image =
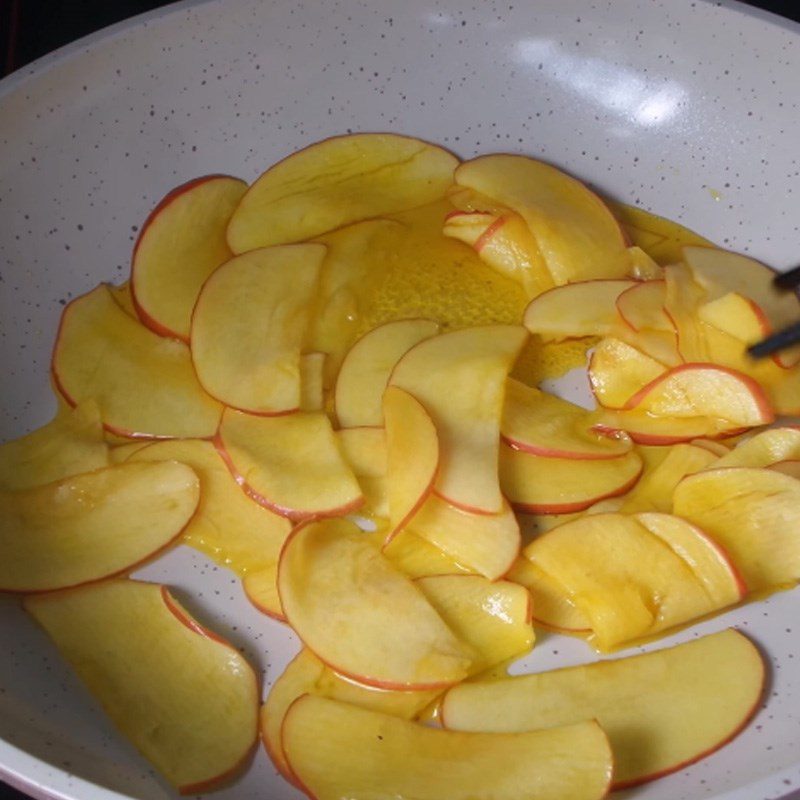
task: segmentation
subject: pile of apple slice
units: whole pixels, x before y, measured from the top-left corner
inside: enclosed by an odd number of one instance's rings
[[[311,796],[588,800],[678,769],[728,742],[757,711],[764,684],[765,661],[751,641],[732,629],[654,653],[509,679],[502,668],[534,646],[534,624],[585,638],[605,652],[685,625],[740,602],[748,593],[793,585],[800,577],[800,429],[769,428],[729,446],[721,441],[797,412],[800,353],[757,364],[746,361],[744,347],[796,313],[797,303],[770,292],[767,268],[719,249],[686,246],[680,263],[661,264],[630,240],[607,205],[583,184],[548,164],[519,156],[485,156],[463,163],[439,147],[398,135],[356,134],[321,142],[272,166],[251,186],[228,176],[199,177],[165,196],[141,228],[128,285],[101,285],[66,306],[53,352],[52,377],[62,405],[52,424],[0,448],[0,590],[16,592],[133,744],[182,792],[204,791],[235,775],[251,754],[257,728],[278,771]],[[243,656],[186,612],[166,588],[123,577],[180,540],[237,572],[253,605],[294,628],[303,648],[273,685],[258,717],[259,683]],[[600,409],[588,411],[525,382],[520,355],[530,351],[534,344],[581,337],[594,346],[588,372]],[[413,276],[422,308],[468,305],[464,316],[411,315],[391,290]],[[459,284],[502,288],[503,303],[477,289],[468,302]]]

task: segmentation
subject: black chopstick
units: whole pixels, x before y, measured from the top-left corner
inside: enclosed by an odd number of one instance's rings
[[[786,272],[779,274],[773,279],[773,283],[776,288],[780,290],[789,290],[796,289],[800,284],[800,265]]]
[[[795,345],[800,344],[800,321],[771,335],[765,339],[749,347],[748,352],[753,358],[762,358]]]

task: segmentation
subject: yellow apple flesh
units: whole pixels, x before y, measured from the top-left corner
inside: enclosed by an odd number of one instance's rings
[[[652,382],[665,372],[667,368],[662,364],[634,347],[616,338],[606,337],[595,346],[590,359],[588,376],[593,393],[599,404],[606,408],[619,409],[624,408],[629,400],[644,386]]]

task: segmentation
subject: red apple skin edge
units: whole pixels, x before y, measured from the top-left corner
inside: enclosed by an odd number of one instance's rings
[[[452,219],[462,216],[471,216],[478,215],[493,216],[491,212],[487,211],[467,211],[456,209],[445,214],[444,221],[446,222]]]
[[[501,440],[506,443],[509,447],[520,452],[524,452],[543,457],[557,458],[571,460],[607,460],[620,457],[626,453],[611,453],[607,454],[597,453],[585,453],[572,451],[541,447],[523,442],[501,434]],[[609,438],[619,438],[618,436],[612,437],[602,433]]]
[[[634,326],[624,315],[621,311],[620,306],[620,298],[627,293],[639,288],[639,285],[635,286],[632,286],[620,293],[615,303],[618,315],[629,329],[634,332],[638,332],[639,329]],[[656,279],[648,281],[642,281],[642,284],[656,282],[666,285],[666,281],[663,279]]]
[[[493,236],[497,233],[500,228],[504,226],[508,219],[506,216],[501,216],[488,226],[478,238],[473,246],[475,251],[479,254]]]
[[[291,773],[291,777],[287,776],[288,780],[312,800],[317,800],[316,796],[312,794],[308,787],[304,785],[298,776],[294,772],[289,758],[283,745],[285,720],[294,704],[309,693],[304,693],[297,697],[288,707],[281,722],[280,744],[288,768]]]
[[[615,436],[621,432],[627,433],[636,444],[658,446],[663,446],[689,442],[699,437],[695,435],[689,436],[674,436],[627,431],[602,424],[595,424],[592,429],[602,435]],[[744,427],[722,432],[711,436],[707,435],[703,437],[712,440],[722,440],[740,435],[751,429]]]
[[[231,176],[223,174],[211,174],[192,179],[176,187],[166,194],[148,215],[140,231],[132,252],[130,289],[132,303],[141,322],[152,331],[163,337],[179,339],[189,345],[189,339],[168,328],[152,318],[139,302],[135,290],[135,265],[137,252],[143,237],[153,220],[169,205],[176,199],[197,186],[214,179],[227,178],[236,179]]]

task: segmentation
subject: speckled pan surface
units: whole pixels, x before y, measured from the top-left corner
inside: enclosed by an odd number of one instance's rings
[[[796,26],[734,4],[693,0],[485,0],[339,0],[304,4],[280,0],[215,0],[180,4],[101,33],[45,59],[0,83],[0,439],[12,436],[47,420],[53,406],[47,379],[48,355],[63,302],[102,280],[123,280],[137,227],[157,200],[172,186],[202,173],[225,172],[252,179],[273,160],[322,137],[350,130],[394,130],[441,142],[463,156],[505,149],[546,157],[614,195],[682,221],[715,240],[784,268],[796,261],[800,242],[800,110],[796,86],[800,67],[800,31]],[[0,598],[0,776],[38,796],[97,800],[122,796],[149,800],[174,796],[112,729],[44,637],[26,620],[13,599]],[[770,656],[773,668],[766,706],[745,733],[718,754],[683,772],[620,796],[661,800],[778,798],[800,789],[800,592],[793,592],[732,612],[656,646],[734,624],[751,634]],[[263,671],[266,692],[298,645],[295,639],[246,603],[234,576],[184,547],[143,571],[145,577],[167,581],[192,610],[242,647]],[[259,751],[245,777],[216,795],[221,800],[298,798]],[[528,666],[536,670],[592,658],[585,645],[543,635]]]

